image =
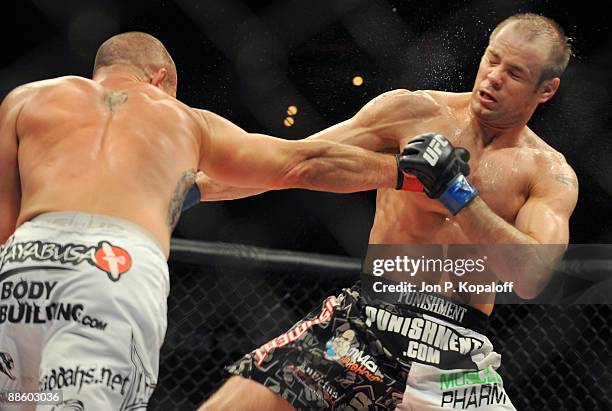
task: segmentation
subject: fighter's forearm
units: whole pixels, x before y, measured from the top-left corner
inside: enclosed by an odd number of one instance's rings
[[[468,206],[463,209],[455,216],[455,220],[461,227],[463,232],[469,239],[475,243],[494,244],[537,244],[535,239],[523,233],[515,227],[507,222],[492,211],[482,198],[476,197]]]
[[[486,244],[485,249],[488,255],[488,265],[501,281],[513,282],[516,293],[523,298],[535,298],[547,284],[556,261],[563,250],[563,246],[551,246],[541,245],[536,239],[522,232],[495,214],[481,198],[477,197],[455,217],[455,221],[461,226],[462,230],[471,241],[476,244]]]
[[[345,193],[383,188],[394,188],[397,182],[397,164],[394,155],[378,153],[347,145],[321,141],[319,149],[310,156],[299,163],[292,171],[295,175],[288,180],[298,188],[341,193]]]
[[[239,199],[259,194],[273,189],[286,188],[300,188],[341,193],[355,192],[381,188],[394,188],[397,182],[397,164],[393,155],[372,152],[356,147],[322,141],[314,144],[310,141],[305,151],[305,157],[294,166],[277,186],[271,187],[238,187],[212,178],[199,171],[196,181],[201,194],[201,201],[217,201]]]

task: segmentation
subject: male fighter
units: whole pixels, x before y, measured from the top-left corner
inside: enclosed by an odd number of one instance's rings
[[[507,19],[494,28],[483,56],[471,93],[396,90],[381,95],[364,106],[353,118],[320,132],[310,138],[332,140],[373,150],[403,149],[399,161],[401,169],[419,178],[427,194],[381,189],[377,193],[376,211],[369,244],[568,244],[569,236],[568,221],[577,201],[577,178],[565,159],[526,126],[537,106],[549,100],[556,93],[571,53],[567,38],[556,22],[535,14],[520,14]],[[307,410],[322,409],[345,410],[434,410],[453,409],[514,410],[504,390],[502,380],[495,370],[501,362],[483,331],[493,306],[493,297],[463,306],[441,296],[414,299],[404,304],[377,304],[364,298],[358,286],[324,302],[322,311],[313,312],[289,331],[252,352],[229,368],[233,375],[201,410]],[[530,270],[530,261],[515,260],[512,269],[500,266],[491,280],[513,281],[515,293],[524,298],[534,298],[550,280],[548,270]],[[228,187],[204,174],[198,180],[204,200],[239,198],[259,191]],[[340,359],[327,356],[326,346],[347,335],[352,330],[350,348]],[[415,188],[412,179],[403,181],[399,174],[398,189],[409,183]]]
[[[0,108],[0,243],[4,243],[0,258],[0,391],[63,391],[64,405],[89,410],[144,409],[157,382],[159,350],[166,330],[166,299],[169,287],[167,264],[170,234],[177,221],[185,192],[194,182],[197,168],[227,183],[283,188],[302,187],[343,192],[394,186],[397,167],[393,157],[327,141],[290,141],[247,133],[229,121],[207,111],[190,108],[176,99],[177,73],[173,60],[159,40],[145,33],[123,33],[104,42],[97,52],[92,79],[70,76],[22,85],[6,96]],[[363,166],[378,172],[361,174]]]

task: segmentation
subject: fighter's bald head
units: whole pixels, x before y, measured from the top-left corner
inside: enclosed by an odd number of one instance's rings
[[[138,71],[142,74],[143,78],[147,79],[162,69],[166,69],[167,74],[164,80],[164,90],[174,95],[176,94],[177,78],[176,67],[172,58],[162,43],[156,38],[148,34],[140,32],[128,32],[113,36],[104,42],[99,48],[96,55],[93,72],[94,76],[98,70],[104,67],[115,66],[129,66]]]

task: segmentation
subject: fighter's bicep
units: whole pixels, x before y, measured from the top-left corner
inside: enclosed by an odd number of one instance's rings
[[[574,172],[561,175],[551,175],[532,193],[517,215],[515,226],[521,231],[530,236],[542,244],[567,244],[569,240],[569,219],[576,205],[578,190]]]
[[[568,218],[545,202],[536,200],[529,200],[521,209],[518,214],[516,220],[515,225],[517,229],[531,237],[541,244],[567,244],[569,237],[569,231]]]
[[[398,142],[392,138],[385,137],[383,132],[375,127],[369,126],[365,124],[356,116],[321,131],[307,138],[307,140],[318,140],[331,141],[354,146],[373,151],[398,151]]]
[[[201,157],[199,168],[204,171],[213,178],[222,179],[228,179],[227,175],[236,168],[235,164],[240,164],[240,160],[248,155],[244,148],[247,144],[248,133],[241,128],[230,121],[214,113],[205,111],[201,111],[202,116],[205,120],[205,128],[203,138]]]
[[[317,133],[308,139],[315,139],[328,140],[351,145],[374,151],[397,152],[400,148],[400,142],[406,138],[405,133],[413,129],[415,125],[435,115],[441,107],[427,92],[399,89],[383,93],[367,103],[350,119]]]
[[[279,184],[280,180],[286,175],[295,163],[295,159],[300,153],[296,150],[292,149],[290,141],[259,134],[248,133],[228,120],[216,115],[210,115],[208,119],[208,130],[207,143],[203,145],[205,151],[200,166],[208,175],[222,182],[240,187],[253,187],[272,188]]]

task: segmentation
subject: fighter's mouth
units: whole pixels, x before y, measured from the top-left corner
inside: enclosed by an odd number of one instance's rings
[[[497,102],[497,99],[487,92],[483,90],[479,90],[478,93],[479,97],[484,100],[487,101],[493,102]]]

